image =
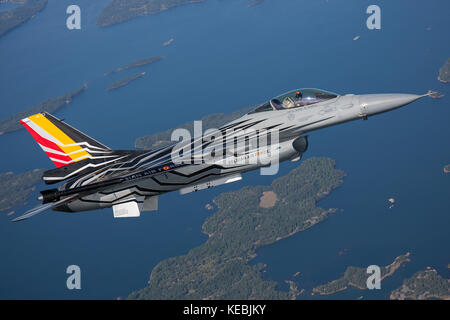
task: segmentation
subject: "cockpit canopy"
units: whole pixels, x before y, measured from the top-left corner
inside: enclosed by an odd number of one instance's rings
[[[312,104],[320,102],[327,100],[333,99],[339,96],[338,94],[319,89],[309,88],[304,88],[291,91],[283,94],[272,99],[268,102],[260,106],[251,113],[262,112],[267,111],[278,110],[282,110],[306,106]]]

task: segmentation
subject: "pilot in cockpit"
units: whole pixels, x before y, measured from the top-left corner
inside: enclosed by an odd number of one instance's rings
[[[302,100],[302,94],[300,91],[296,91],[294,95],[289,96],[283,99],[283,108],[286,109],[302,106],[303,105]]]
[[[295,105],[297,106],[301,106],[302,104],[302,95],[301,91],[296,91],[295,96]]]

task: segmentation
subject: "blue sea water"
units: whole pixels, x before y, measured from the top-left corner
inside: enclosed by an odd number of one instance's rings
[[[424,99],[402,109],[375,117],[310,133],[310,148],[304,157],[325,156],[335,159],[337,168],[347,171],[344,184],[318,204],[324,208],[335,207],[343,210],[310,229],[261,249],[254,261],[268,264],[265,278],[280,281],[280,288],[285,288],[283,282],[299,270],[298,285],[308,291],[302,298],[320,298],[308,294],[312,287],[340,277],[347,266],[388,265],[395,257],[408,251],[412,253],[411,262],[382,283],[382,291],[349,290],[326,298],[387,298],[391,290],[399,286],[404,278],[427,266],[433,266],[444,276],[449,276],[450,176],[443,174],[443,166],[450,163],[449,86],[437,81],[438,70],[450,55],[448,1],[375,1],[382,8],[382,30],[367,30],[365,10],[373,1],[330,1],[267,0],[249,9],[245,0],[208,0],[202,3],[180,7],[106,28],[95,26],[95,20],[107,1],[49,1],[47,8],[31,20],[0,38],[0,118],[6,117],[49,98],[74,90],[88,80],[90,87],[56,115],[114,149],[131,149],[136,137],[160,131],[214,112],[229,112],[262,102],[275,95],[297,87],[317,87],[340,93],[425,92],[432,88],[447,95],[441,100]],[[238,189],[249,184],[268,184],[274,179],[251,172],[237,183],[185,196],[174,193],[161,196],[159,212],[143,214],[139,219],[114,220],[111,210],[72,214],[50,212],[21,223],[12,224],[6,214],[0,215],[0,299],[92,298],[113,299],[145,286],[153,267],[161,260],[186,253],[206,240],[200,227],[209,213],[203,206],[221,192]],[[24,130],[0,136],[0,150],[4,150],[0,163],[0,171],[22,172],[36,168],[50,168],[52,164]],[[120,90],[109,92],[105,90],[112,82],[138,71],[129,70],[105,77],[104,73],[135,60],[158,55],[166,56],[162,61],[140,68],[148,74]],[[82,272],[82,290],[67,291],[65,269],[70,264],[80,265]],[[69,4],[79,4],[82,14],[82,29],[70,31],[65,27],[66,9]],[[15,208],[16,215],[37,204],[35,193],[26,206]],[[285,174],[298,164],[282,164],[279,175]],[[394,208],[388,209],[388,197],[397,199]],[[169,47],[161,45],[170,38],[176,39]]]

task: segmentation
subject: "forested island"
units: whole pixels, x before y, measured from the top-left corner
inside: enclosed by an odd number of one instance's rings
[[[11,172],[4,173],[0,173],[0,212],[10,209],[15,206],[25,204],[28,199],[32,193],[35,189],[35,185],[39,182],[42,176],[44,169],[36,169],[34,170],[19,174],[15,174]]]
[[[124,66],[116,69],[112,71],[105,73],[106,76],[111,74],[114,73],[115,73],[128,69],[143,66],[149,64],[154,63],[164,58],[163,56],[158,56],[156,57],[152,57],[138,60]]]
[[[43,101],[40,104],[18,113],[6,119],[0,120],[0,135],[10,132],[16,131],[22,128],[22,125],[20,125],[19,121],[24,118],[31,115],[42,112],[46,112],[53,113],[65,105],[71,103],[74,97],[84,91],[88,87],[86,82],[82,87],[76,90],[70,92],[58,97],[54,98],[50,98]]]
[[[148,286],[129,295],[128,299],[294,299],[301,293],[294,282],[290,281],[288,291],[279,290],[277,282],[262,279],[262,271],[266,268],[264,264],[251,265],[249,262],[254,259],[259,248],[307,229],[328,217],[336,209],[325,209],[315,206],[317,202],[343,183],[345,172],[335,169],[335,161],[328,158],[311,158],[303,162],[295,169],[285,176],[275,179],[270,186],[248,186],[236,191],[223,193],[213,200],[218,210],[207,218],[202,227],[203,232],[210,237],[205,243],[189,251],[186,255],[170,258],[162,261],[152,270]],[[272,206],[265,208],[260,207],[261,196],[270,191],[280,199]]]
[[[49,0],[28,0],[26,1],[20,1],[15,3],[25,3],[21,6],[5,12],[0,12],[0,37],[6,33],[12,29],[24,23],[32,18],[45,8]]]
[[[138,149],[152,149],[166,146],[172,143],[174,143],[171,139],[171,135],[174,129],[170,129],[166,131],[144,136],[140,137],[135,140],[135,147]],[[212,128],[218,128],[223,125],[240,117],[247,113],[256,107],[248,107],[229,114],[220,113],[207,115],[201,119],[203,128],[205,130]],[[186,129],[193,133],[193,122],[188,122],[176,127]]]
[[[136,17],[145,15],[154,14],[164,11],[177,6],[188,4],[203,2],[205,0],[111,0],[108,4],[101,12],[96,22],[98,25],[103,27],[127,21]]]
[[[402,286],[392,292],[389,299],[396,300],[414,300],[437,299],[450,300],[450,279],[446,279],[440,276],[435,269],[427,266],[427,269],[416,273],[410,278],[404,280]]]
[[[145,72],[141,72],[128,77],[122,79],[114,83],[106,89],[109,91],[114,90],[129,84],[130,82],[139,78],[145,75],[146,74]]]
[[[450,58],[448,58],[444,65],[440,68],[439,73],[438,80],[442,82],[446,83],[450,82]]]
[[[342,277],[336,280],[334,280],[326,284],[318,286],[313,289],[313,293],[317,293],[321,295],[327,295],[334,294],[341,291],[346,290],[348,286],[352,286],[357,288],[363,290],[367,288],[366,282],[369,275],[366,268],[357,267],[353,266],[349,266]],[[411,253],[407,253],[399,256],[388,266],[381,267],[381,280],[385,279],[385,278],[390,276],[399,268],[404,264],[410,261],[409,257]]]

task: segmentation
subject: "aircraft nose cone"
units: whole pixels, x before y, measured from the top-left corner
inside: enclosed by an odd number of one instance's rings
[[[361,110],[363,114],[371,115],[380,113],[392,110],[403,106],[413,102],[423,97],[422,95],[408,94],[369,94],[367,95],[362,95],[360,99]]]

